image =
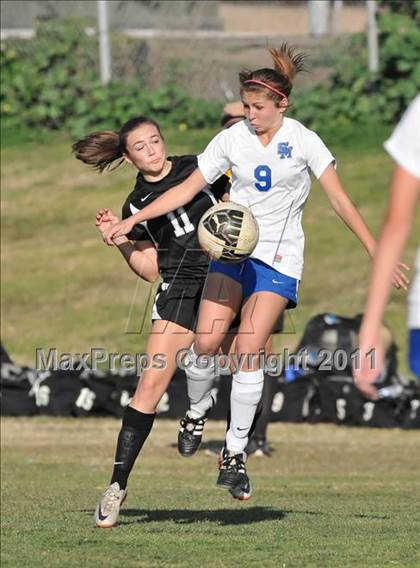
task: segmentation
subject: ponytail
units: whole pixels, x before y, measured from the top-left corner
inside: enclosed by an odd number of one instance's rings
[[[254,71],[246,70],[241,71],[239,75],[241,93],[246,92],[255,92],[262,91],[277,104],[283,101],[288,102],[288,97],[291,92],[296,74],[306,70],[305,65],[306,55],[303,53],[296,53],[295,49],[284,42],[279,49],[271,48],[268,49],[273,61],[274,69],[266,68],[259,69]]]
[[[81,161],[97,170],[101,173],[106,169],[110,169],[111,165],[117,160],[120,161],[111,169],[115,169],[124,162],[123,154],[120,148],[119,139],[119,134],[114,131],[100,131],[89,134],[84,138],[76,142],[72,146],[72,150],[76,158]]]
[[[268,49],[273,61],[275,71],[281,76],[285,78],[291,86],[297,73],[305,70],[305,65],[306,55],[302,53],[297,53],[294,47],[289,46],[284,42],[279,49],[273,48]]]

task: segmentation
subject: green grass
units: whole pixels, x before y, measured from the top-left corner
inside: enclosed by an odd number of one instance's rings
[[[69,139],[49,135],[45,141],[16,144],[12,137],[2,152],[2,336],[6,346],[17,361],[34,364],[35,347],[55,347],[61,352],[86,352],[92,347],[101,347],[110,352],[142,352],[147,336],[147,328],[141,333],[125,333],[138,331],[145,305],[152,292],[148,284],[142,283],[136,288],[136,278],[128,269],[118,252],[103,245],[94,225],[94,215],[97,208],[107,206],[118,212],[125,197],[132,187],[135,174],[129,166],[100,176],[72,158]],[[309,201],[304,214],[304,225],[306,236],[306,261],[298,309],[288,314],[285,334],[277,342],[277,347],[295,345],[308,319],[318,312],[331,311],[350,316],[363,310],[370,263],[364,251],[355,238],[335,216],[318,185],[314,183]],[[357,143],[354,147],[333,147],[345,186],[376,235],[384,210],[392,165],[379,145],[369,149]],[[406,371],[405,292],[394,292],[387,313],[387,319],[393,330],[400,348],[401,368]],[[167,142],[170,153],[186,153],[200,150],[211,137],[211,131],[181,133],[171,130],[167,134]],[[415,240],[413,236],[406,251],[405,260],[413,265]]]
[[[96,567],[203,566],[350,567],[419,566],[418,534],[420,530],[418,460],[420,441],[417,433],[392,430],[347,429],[324,425],[314,426],[270,425],[270,438],[277,451],[270,460],[251,460],[249,469],[256,488],[250,503],[237,503],[215,488],[215,460],[202,453],[192,460],[179,459],[173,446],[177,424],[159,420],[130,482],[130,493],[119,528],[101,532],[92,528],[92,513],[97,498],[108,479],[119,421],[100,419],[79,420],[38,418],[2,420],[2,566]],[[117,252],[102,244],[93,223],[96,208],[108,205],[117,211],[133,183],[134,173],[128,167],[100,177],[71,158],[68,139],[50,136],[45,142],[10,143],[2,152],[2,339],[15,360],[33,365],[35,347],[56,347],[63,352],[84,352],[95,346],[118,352],[142,351],[147,334],[125,334],[131,303],[135,305],[127,328],[136,330],[151,287],[143,283],[136,289],[136,279]],[[304,215],[306,238],[306,263],[299,308],[287,317],[287,332],[276,345],[294,345],[309,317],[326,310],[351,315],[363,309],[369,268],[367,257],[353,236],[336,219],[316,183]],[[376,234],[383,214],[392,165],[379,146],[369,149],[334,147],[345,186]],[[401,348],[401,367],[405,370],[405,292],[394,292],[386,315]],[[178,134],[174,130],[166,135],[171,153],[186,153],[202,149],[212,132]],[[224,425],[214,422],[208,424],[207,439],[222,439]],[[404,257],[412,265],[415,241],[413,236]]]
[[[416,567],[420,565],[418,537],[420,531],[418,457],[420,450],[420,438],[414,431],[349,429],[326,425],[270,425],[269,433],[275,452],[270,459],[251,458],[248,468],[254,484],[254,496],[248,503],[239,503],[214,487],[217,472],[215,455],[210,457],[201,452],[189,461],[178,457],[174,444],[178,423],[159,420],[130,479],[129,495],[120,518],[120,525],[112,530],[98,530],[93,527],[92,516],[96,501],[109,477],[119,421],[110,419],[36,419],[2,419],[2,566],[59,568],[81,566],[97,567],[204,566],[219,567],[240,566],[337,568]],[[206,440],[222,439],[224,430],[222,422],[210,422],[206,429]]]

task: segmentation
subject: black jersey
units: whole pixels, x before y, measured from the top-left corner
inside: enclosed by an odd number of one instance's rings
[[[198,241],[197,230],[199,221],[203,215],[229,188],[230,183],[228,176],[223,176],[213,184],[196,195],[192,201],[174,211],[162,216],[135,225],[132,231],[127,235],[130,240],[151,240],[157,248],[160,273],[164,280],[171,280],[176,277],[176,281],[204,280],[208,269],[209,259],[201,249]],[[168,157],[172,164],[171,171],[162,179],[156,182],[148,182],[139,171],[135,187],[128,197],[123,205],[122,214],[123,219],[127,218],[148,205],[167,190],[183,182],[197,167],[197,157],[192,155]]]

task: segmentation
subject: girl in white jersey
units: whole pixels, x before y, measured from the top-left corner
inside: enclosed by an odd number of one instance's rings
[[[185,182],[173,188],[140,212],[113,227],[107,234],[109,245],[115,237],[128,233],[134,225],[180,207],[229,168],[232,173],[231,201],[250,207],[259,224],[260,238],[252,257],[235,266],[212,261],[200,305],[196,339],[189,353],[188,386],[190,398],[195,400],[194,410],[204,416],[211,405],[210,389],[214,378],[214,361],[210,356],[208,365],[202,365],[199,356],[216,354],[234,317],[240,311],[241,319],[236,346],[237,360],[242,361],[233,374],[231,401],[231,420],[221,458],[217,486],[228,489],[234,498],[247,499],[251,497],[251,485],[245,469],[246,455],[244,451],[263,387],[263,370],[257,355],[262,351],[280,314],[297,303],[297,291],[303,268],[304,235],[301,224],[302,213],[310,188],[310,169],[318,179],[334,210],[359,239],[372,258],[376,244],[363,220],[343,189],[334,167],[334,157],[318,136],[297,121],[284,116],[295,74],[303,69],[303,56],[283,44],[280,50],[270,49],[275,68],[240,72],[240,91],[247,119],[216,135],[198,159],[198,167]],[[405,276],[398,270],[395,276],[395,286],[405,285]]]

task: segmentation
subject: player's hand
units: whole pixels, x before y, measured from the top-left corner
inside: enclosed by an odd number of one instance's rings
[[[113,225],[119,222],[120,220],[111,210],[106,208],[107,209],[99,209],[96,214],[96,220],[95,224],[98,228],[102,235]]]
[[[111,246],[114,244],[113,241],[115,238],[127,235],[133,228],[136,223],[135,217],[131,216],[124,220],[117,223],[109,228],[104,235],[104,239],[107,244]]]
[[[396,289],[401,289],[407,290],[410,282],[404,271],[409,271],[410,267],[403,263],[399,262],[394,272],[393,277],[393,284]]]
[[[105,237],[106,234],[109,229],[120,221],[118,217],[109,209],[101,209],[97,211],[96,217],[96,221],[95,223],[102,236],[103,241],[107,244]]]
[[[381,375],[384,363],[384,347],[381,338],[378,336],[377,340],[365,342],[362,338],[360,341],[359,350],[359,357],[354,358],[353,363],[353,375],[356,387],[368,398],[375,400],[378,398],[377,388],[374,384]]]

